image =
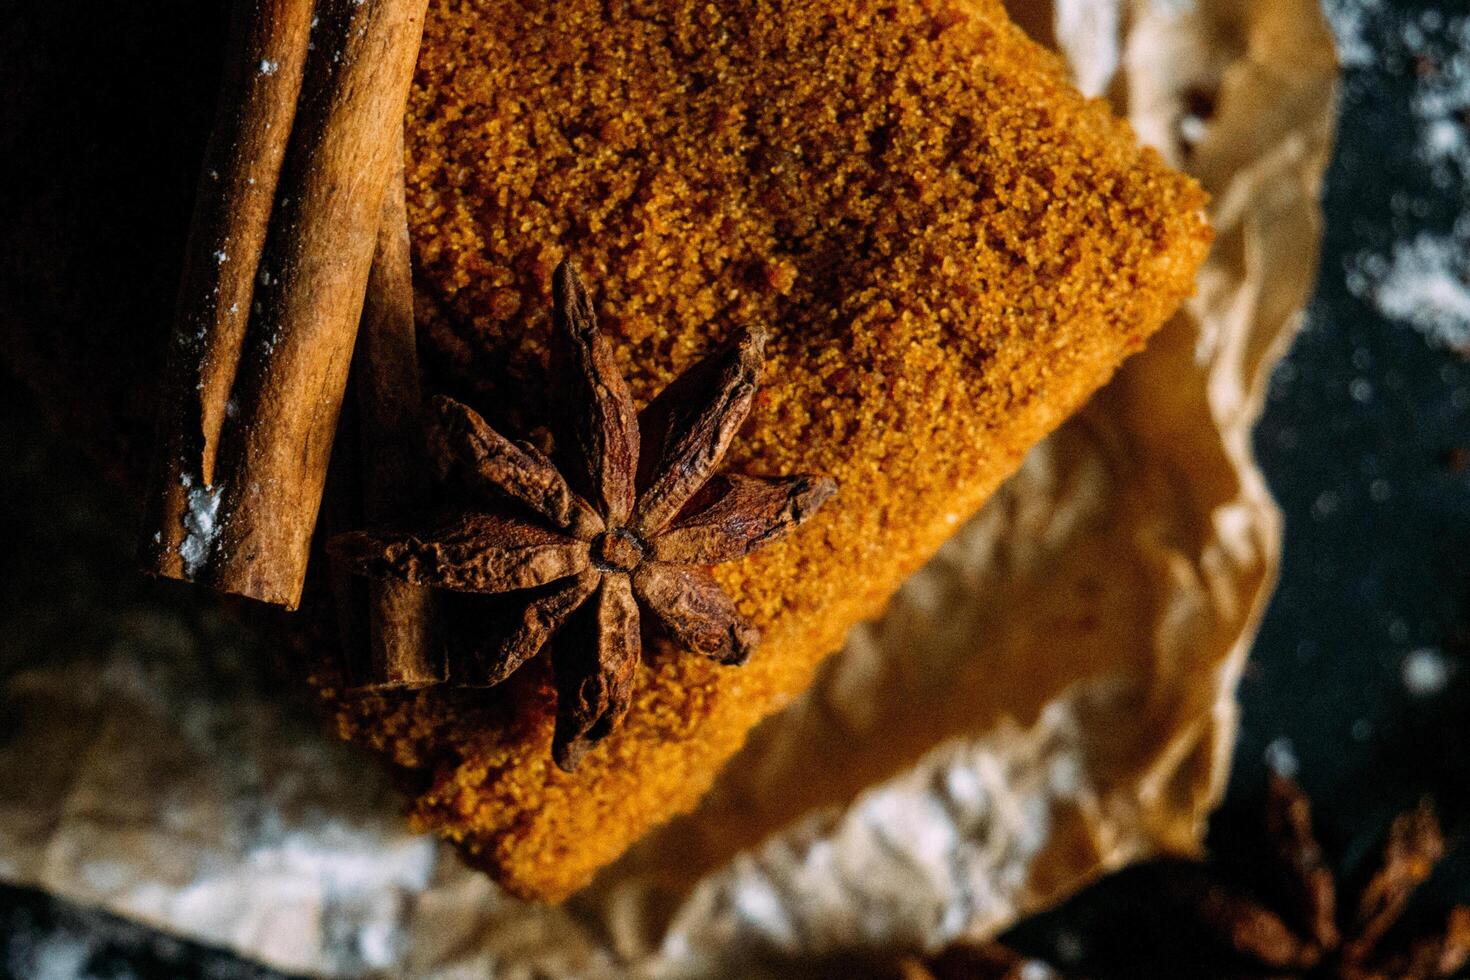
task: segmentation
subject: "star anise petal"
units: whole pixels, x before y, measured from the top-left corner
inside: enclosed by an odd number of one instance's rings
[[[647,407],[638,420],[646,458],[633,525],[638,532],[649,537],[664,529],[711,477],[750,410],[757,387],[766,339],[764,329],[746,330],[735,342],[717,351],[674,380]]]
[[[553,583],[546,592],[526,602],[513,631],[477,657],[483,672],[480,677],[464,681],[465,685],[494,686],[504,681],[529,659],[537,654],[598,587],[602,574],[589,568],[572,578]]]
[[[1435,939],[1421,944],[1417,947],[1416,952],[1422,952],[1429,963],[1424,972],[1429,976],[1448,977],[1460,975],[1470,960],[1470,906],[1455,906],[1448,915],[1443,934]]]
[[[1298,784],[1273,773],[1269,781],[1266,809],[1266,826],[1278,879],[1276,886],[1287,906],[1282,911],[1293,919],[1292,924],[1323,949],[1334,949],[1341,937],[1336,922],[1337,910],[1335,877],[1327,865],[1312,827],[1310,802]]]
[[[650,562],[639,568],[633,577],[634,592],[673,640],[686,649],[727,665],[744,664],[760,639],[760,631],[740,615],[733,602],[708,572],[699,567]]]
[[[553,760],[567,773],[575,770],[586,752],[615,728],[629,707],[634,674],[641,655],[638,609],[627,574],[609,572],[602,575],[597,592],[581,606],[558,635],[553,651],[553,665],[557,680],[558,710],[553,745]]]
[[[1343,975],[1350,980],[1436,980],[1462,976],[1464,968],[1470,961],[1470,907],[1458,906],[1451,909],[1442,930],[1437,934],[1412,940],[1404,950],[1383,960],[1368,964],[1344,963]]]
[[[1429,876],[1444,854],[1444,839],[1432,807],[1426,799],[1416,809],[1395,817],[1384,846],[1382,864],[1362,892],[1357,911],[1357,933],[1344,950],[1345,958],[1356,963],[1377,947],[1384,936],[1400,918],[1413,893]]]
[[[372,578],[402,580],[411,584],[468,592],[498,593],[540,586],[583,571],[589,565],[588,544],[508,516],[472,513],[461,515],[426,533],[415,534],[375,531],[351,532],[334,537],[328,546],[331,554],[354,572]]]
[[[450,397],[437,396],[430,402],[436,424],[431,445],[442,475],[485,497],[500,493],[522,503],[574,537],[587,540],[604,530],[603,520],[573,492],[552,462],[532,446],[518,444],[497,433],[476,411]]]
[[[1212,878],[1204,868],[1180,865],[1174,867],[1166,883],[1171,898],[1181,906],[1192,910],[1200,925],[1216,935],[1222,944],[1237,954],[1277,970],[1300,970],[1312,968],[1321,958],[1322,950],[1314,943],[1297,936],[1278,915],[1232,885]]]
[[[689,564],[717,564],[737,560],[776,540],[806,520],[837,490],[832,478],[807,475],[767,478],[728,474],[713,478],[699,497],[709,496],[709,503],[688,516],[680,518],[652,541],[654,557],[659,561]]]
[[[639,446],[637,419],[632,397],[613,359],[611,347],[598,329],[592,302],[573,264],[564,259],[553,275],[554,315],[560,359],[575,403],[583,408],[572,419],[573,456],[585,470],[587,499],[601,508],[602,516],[612,527],[624,524],[634,505]]]

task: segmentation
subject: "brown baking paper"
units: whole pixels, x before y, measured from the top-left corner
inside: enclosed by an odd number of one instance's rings
[[[1234,688],[1278,564],[1281,521],[1250,455],[1250,436],[1269,370],[1292,336],[1315,276],[1321,225],[1317,196],[1331,141],[1337,73],[1330,35],[1315,0],[1063,0],[1013,3],[1017,20],[1067,53],[1081,87],[1113,97],[1144,139],[1206,184],[1218,239],[1193,301],[1080,415],[1031,453],[1020,473],[903,588],[883,618],[856,630],[807,695],[758,730],[697,811],[656,831],[567,905],[552,909],[511,900],[434,841],[407,834],[387,782],[364,756],[313,731],[229,650],[224,629],[149,608],[114,611],[105,648],[9,677],[0,692],[13,726],[0,744],[0,875],[299,972],[325,975],[502,976],[688,976],[813,973],[834,962],[987,937],[1110,869],[1158,852],[1191,852],[1222,789],[1236,724]]]

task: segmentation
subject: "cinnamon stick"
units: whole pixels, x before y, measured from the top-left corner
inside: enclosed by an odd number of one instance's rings
[[[401,147],[398,161],[384,198],[376,246],[352,370],[357,415],[363,512],[367,524],[387,523],[423,506],[429,468],[423,452],[424,429],[416,347],[409,238]],[[444,657],[434,627],[433,593],[428,589],[393,580],[368,580],[350,575],[350,589],[364,591],[369,635],[355,642],[366,646],[366,657],[349,656],[353,686],[369,689],[407,689],[427,686],[445,681]]]
[[[301,89],[310,36],[314,0],[236,0],[232,13],[214,128],[207,144],[183,266],[160,415],[156,468],[158,491],[151,499],[148,524],[154,531],[143,543],[143,563],[159,574],[190,580],[206,561],[216,519],[215,463],[249,319],[256,276]]]
[[[427,0],[320,0],[306,79],[257,274],[250,328],[243,337],[228,386],[206,392],[219,423],[211,473],[200,456],[168,454],[160,495],[163,505],[154,547],[147,552],[154,571],[294,608],[298,603],[377,237],[384,191],[395,166],[407,91],[418,50]]]

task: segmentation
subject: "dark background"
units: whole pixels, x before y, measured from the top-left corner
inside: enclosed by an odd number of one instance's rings
[[[1445,92],[1442,117],[1463,131],[1470,116],[1470,34],[1464,4],[1329,0],[1328,10],[1346,46],[1339,144],[1325,187],[1327,226],[1320,279],[1302,334],[1274,379],[1255,447],[1287,521],[1282,577],[1241,685],[1242,726],[1227,800],[1212,823],[1211,844],[1225,847],[1241,827],[1257,822],[1268,766],[1294,774],[1315,800],[1318,829],[1330,856],[1348,877],[1363,871],[1392,817],[1427,796],[1434,800],[1453,843],[1465,836],[1470,807],[1470,489],[1470,360],[1405,322],[1387,318],[1355,275],[1367,255],[1384,254],[1420,230],[1449,235],[1460,218],[1462,274],[1470,200],[1465,149],[1431,160],[1423,153],[1425,91]],[[118,528],[125,506],[111,499],[77,449],[55,444],[29,398],[8,382],[0,393],[0,500],[0,566],[8,583],[21,581],[29,555],[101,554],[78,568],[72,601],[80,604],[125,573],[128,543]],[[0,886],[0,977],[262,977],[275,975],[230,957],[31,892]],[[1106,881],[1058,910],[1023,925],[1008,937],[1013,944],[1059,963],[1090,963],[1092,949],[1107,946],[1115,883]],[[1441,915],[1451,901],[1470,902],[1470,856],[1464,848],[1443,864],[1416,904],[1425,916]],[[1459,16],[1424,20],[1434,9]]]

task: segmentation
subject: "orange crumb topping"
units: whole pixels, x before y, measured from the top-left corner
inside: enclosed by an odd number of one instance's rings
[[[752,726],[796,696],[853,623],[879,613],[888,597],[1016,467],[1027,450],[1085,400],[1185,297],[1210,241],[1199,188],[1135,146],[1128,127],[1069,88],[1059,63],[1012,27],[996,0],[521,0],[435,0],[409,108],[409,197],[426,359],[439,385],[468,396],[498,425],[526,432],[555,407],[556,381],[543,376],[551,271],[564,254],[576,255],[636,397],[644,401],[738,324],[759,321],[773,328],[763,391],[730,463],[753,473],[827,472],[839,480],[839,495],[794,536],[716,574],[766,636],[748,666],[728,669],[677,652],[650,653],[625,724],[568,776],[549,760],[554,700],[543,668],[524,668],[498,700],[466,690],[336,699],[341,732],[422,773],[413,820],[448,837],[516,894],[555,900],[578,888],[651,826],[693,806]]]

